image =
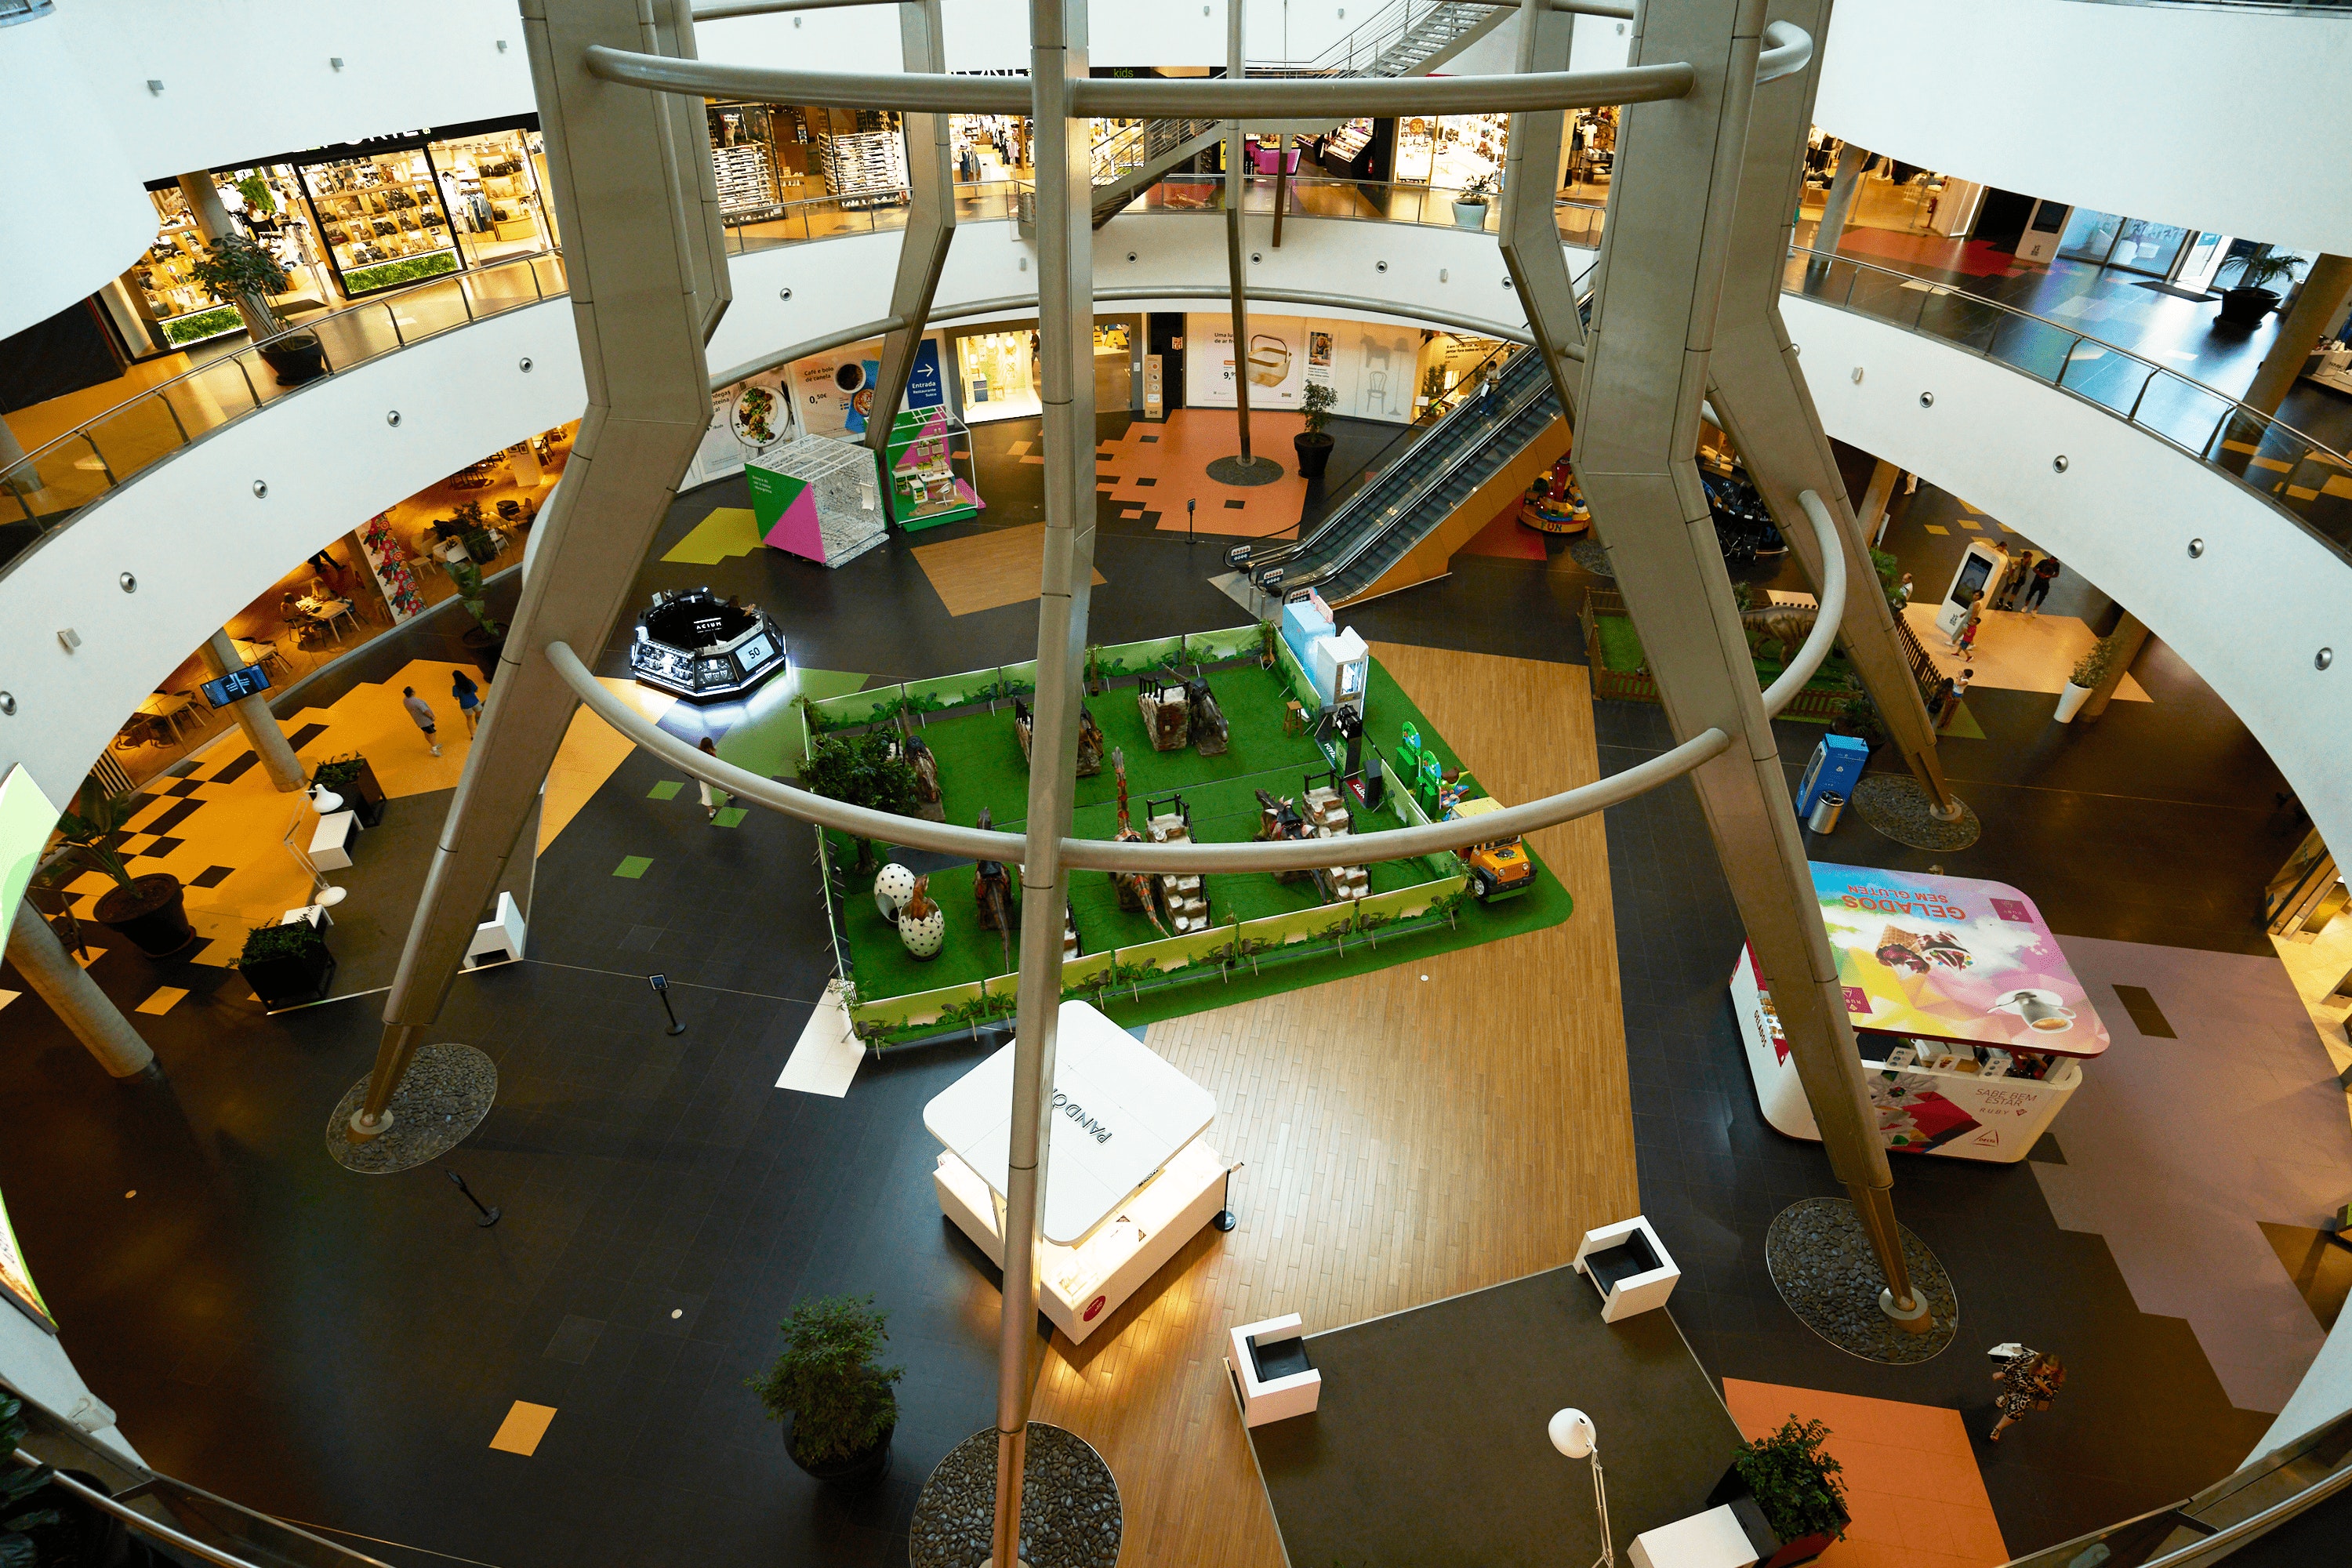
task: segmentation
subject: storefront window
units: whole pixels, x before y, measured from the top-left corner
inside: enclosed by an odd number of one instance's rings
[[[193,279],[193,267],[205,253],[205,243],[179,189],[168,187],[150,192],[158,214],[159,237],[128,276],[141,289],[168,346],[178,348],[243,330],[243,322],[235,307]],[[216,172],[213,177],[224,209],[242,231],[268,247],[289,275],[289,288],[272,300],[282,310],[325,306],[334,299],[316,237],[301,204],[293,171],[281,165]]]
[[[2060,257],[2104,265],[2115,245],[2123,219],[2116,216],[2078,206],[2074,210],[2062,235],[2058,251]]]
[[[476,266],[552,247],[541,167],[532,150],[540,141],[536,132],[509,130],[430,144],[428,153],[443,202],[467,263]]]
[[[307,165],[301,174],[325,243],[340,274],[344,292],[354,297],[458,269],[461,265],[440,190],[425,149],[421,147]]]
[[[2232,237],[2211,232],[2198,233],[2185,251],[2174,280],[2176,286],[2194,289],[2210,289],[2214,275]]]
[[[1036,333],[1033,328],[1022,327],[1012,330],[982,332],[957,337],[955,344],[959,383],[968,425],[1038,415],[1043,407],[1034,377],[1034,360]]]
[[[1402,184],[1428,184],[1432,177],[1434,145],[1433,136],[1435,121],[1430,118],[1412,117],[1399,120],[1396,180]]]
[[[1094,327],[1092,337],[1095,396],[1097,412],[1108,413],[1134,408],[1134,345],[1140,334],[1140,318],[1121,318],[1099,322]]]
[[[1479,114],[1438,117],[1430,184],[1442,189],[1460,189],[1486,175],[1499,175],[1504,163],[1507,135],[1507,114]]]

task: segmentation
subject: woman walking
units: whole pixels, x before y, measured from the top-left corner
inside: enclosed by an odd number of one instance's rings
[[[1995,1399],[2000,1416],[1987,1440],[1998,1443],[2003,1431],[2032,1410],[2047,1410],[2066,1379],[2065,1369],[2058,1357],[2013,1343],[1994,1348],[1994,1354],[2004,1356],[2003,1364],[1992,1373],[1992,1380],[2004,1386]]]
[[[481,705],[478,685],[461,669],[454,669],[453,674],[452,696],[460,710],[469,735],[475,734]]]
[[[2029,616],[2037,616],[2055,580],[2060,576],[2063,568],[2053,556],[2044,556],[2033,568],[2032,580],[2026,589],[2024,613]]]
[[[707,821],[715,823],[717,814],[730,798],[725,792],[717,788],[707,781],[697,780],[700,802],[707,813]],[[713,740],[707,735],[698,742],[698,750],[714,759],[718,759],[719,754]]]

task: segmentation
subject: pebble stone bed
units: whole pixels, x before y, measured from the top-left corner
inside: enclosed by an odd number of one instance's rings
[[[1930,797],[1915,778],[1906,773],[1868,773],[1856,784],[1852,803],[1867,825],[1890,839],[1914,848],[1954,852],[1973,846],[1981,835],[1981,823],[1970,806],[1954,797],[1961,815],[1951,822],[1941,821],[1931,815]]]
[[[1613,568],[1604,546],[1599,539],[1590,531],[1570,543],[1568,552],[1578,566],[1595,576],[1614,580]]]
[[[441,1043],[420,1047],[389,1105],[394,1120],[391,1129],[370,1142],[354,1143],[345,1135],[349,1121],[363,1101],[369,1079],[362,1078],[340,1100],[324,1131],[327,1152],[341,1165],[358,1173],[388,1174],[409,1170],[437,1158],[459,1143],[480,1123],[496,1100],[499,1075],[493,1060],[479,1049],[461,1044]]]
[[[1093,1447],[1067,1430],[1040,1422],[1029,1426],[1023,1494],[1021,1559],[1032,1568],[1113,1568],[1119,1555],[1124,1522],[1118,1486],[1106,1462]],[[917,1501],[909,1529],[910,1568],[971,1568],[989,1563],[995,1494],[997,1434],[992,1428],[975,1434],[957,1446],[936,1468]]]
[[[1959,1323],[1956,1289],[1939,1261],[1907,1227],[1898,1227],[1914,1289],[1927,1297],[1936,1326],[1925,1335],[1907,1332],[1882,1313],[1876,1299],[1884,1282],[1865,1233],[1850,1201],[1818,1197],[1791,1205],[1776,1216],[1767,1235],[1767,1268],[1784,1301],[1802,1322],[1834,1346],[1858,1357],[1884,1364],[1913,1364],[1931,1359],[1953,1342]]]

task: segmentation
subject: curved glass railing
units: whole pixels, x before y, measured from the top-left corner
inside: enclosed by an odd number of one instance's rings
[[[2326,489],[2352,474],[2352,459],[2273,416],[2117,343],[1939,282],[1847,258],[1792,246],[1784,279],[1784,289],[1928,336],[2002,364],[2100,408],[2233,479],[2289,515],[2338,554],[2352,562],[2352,510]]]

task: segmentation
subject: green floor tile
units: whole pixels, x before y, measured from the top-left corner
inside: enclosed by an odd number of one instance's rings
[[[730,828],[738,826],[749,814],[747,808],[730,806],[719,809],[712,819],[713,825],[720,827]]]
[[[651,858],[631,856],[624,858],[614,872],[614,876],[634,879],[641,878],[645,872],[653,863]]]
[[[646,798],[655,800],[667,801],[676,798],[681,792],[684,784],[675,780],[658,783],[651,788]]]

